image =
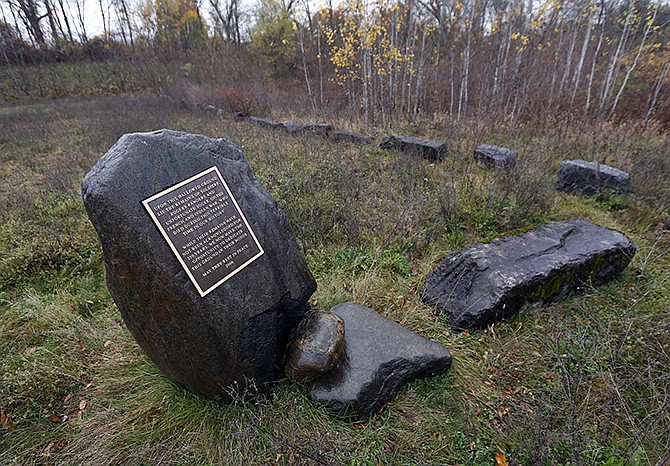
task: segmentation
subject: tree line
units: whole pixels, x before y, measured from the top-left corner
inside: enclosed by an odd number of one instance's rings
[[[238,0],[145,0],[137,3],[126,0],[1,0],[0,32],[1,60],[8,65],[23,65],[46,60],[93,58],[105,59],[111,54],[159,54],[163,57],[220,53],[221,43],[264,64],[271,79],[299,81],[312,111],[332,105],[336,93],[338,104],[360,114],[369,123],[390,123],[440,113],[456,123],[484,117],[502,120],[560,119],[566,116],[588,119],[631,118],[670,124],[670,5],[654,0],[353,0],[316,7],[307,0],[260,0],[252,7],[243,7]],[[104,30],[93,38],[87,30],[85,1],[97,2]]]

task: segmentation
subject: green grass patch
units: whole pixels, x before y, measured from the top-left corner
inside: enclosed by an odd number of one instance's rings
[[[658,135],[572,132],[535,134],[466,128],[446,134],[440,127],[426,128],[426,136],[456,140],[454,155],[438,164],[366,147],[269,132],[244,122],[190,111],[156,97],[106,97],[55,100],[0,108],[0,200],[0,465],[58,464],[351,464],[492,465],[496,453],[504,453],[510,464],[545,465],[653,465],[669,451],[670,323],[670,235],[655,227],[667,217],[670,188],[663,138]],[[410,384],[366,424],[335,418],[310,402],[304,386],[281,381],[269,397],[221,406],[188,393],[166,380],[135,344],[105,287],[102,251],[80,201],[80,180],[95,162],[124,132],[156,130],[164,127],[230,139],[242,149],[259,179],[285,211],[318,283],[312,306],[326,309],[345,301],[356,301],[451,349],[455,361],[448,374]],[[546,307],[526,307],[519,315],[479,331],[456,333],[418,299],[424,278],[441,258],[472,242],[523,232],[545,221],[580,217],[630,235],[640,248],[630,267],[614,282]],[[562,158],[601,160],[632,171],[636,191],[630,195],[602,195],[588,199],[553,191],[555,169]],[[471,149],[488,141],[520,151],[520,168],[514,173],[485,171],[473,163]]]

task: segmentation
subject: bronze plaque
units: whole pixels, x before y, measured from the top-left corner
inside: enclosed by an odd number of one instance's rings
[[[215,166],[158,193],[142,202],[202,297],[230,278],[263,254],[263,250],[250,226],[216,166]]]

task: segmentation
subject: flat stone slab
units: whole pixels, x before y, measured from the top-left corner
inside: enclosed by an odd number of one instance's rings
[[[489,169],[501,168],[508,169],[513,169],[516,165],[518,154],[517,152],[507,148],[484,144],[476,147],[474,151],[474,158],[481,167]]]
[[[410,331],[364,306],[349,302],[334,307],[331,311],[343,319],[345,326],[345,349],[339,363],[329,372],[312,382],[309,388],[309,395],[314,402],[327,408],[339,415],[347,415],[359,420],[367,420],[403,386],[415,379],[437,375],[448,370],[451,366],[452,358],[447,348]]]
[[[284,213],[256,178],[240,150],[228,140],[165,130],[148,133],[126,134],[100,159],[83,180],[82,187],[84,205],[102,243],[108,288],[131,333],[147,355],[170,380],[200,395],[220,401],[232,401],[237,394],[248,392],[266,393],[278,378],[278,368],[291,332],[309,308],[308,300],[317,287]],[[143,202],[150,203],[157,202],[151,211]],[[160,230],[155,220],[162,220],[164,231]]]
[[[568,294],[613,280],[628,266],[636,251],[636,245],[624,234],[603,228],[580,218],[561,222],[551,222],[518,236],[510,235],[496,239],[487,244],[476,243],[446,257],[427,276],[421,295],[422,300],[440,313],[446,315],[453,329],[480,328],[513,315],[526,303],[539,302],[547,303],[564,297]]]
[[[395,150],[410,156],[419,157],[433,161],[441,161],[449,154],[449,146],[444,142],[435,140],[413,137],[395,135],[384,138],[380,144],[380,148],[390,150]]]
[[[557,174],[557,181],[555,186],[557,190],[567,192],[572,192],[586,196],[591,196],[602,190],[609,190],[623,194],[631,191],[631,179],[630,174],[616,168],[603,164],[578,160],[567,160],[561,162]]]
[[[307,313],[298,326],[287,349],[285,368],[285,373],[288,378],[297,381],[308,381],[316,378],[331,370],[339,361],[343,350],[345,330],[343,319],[331,312],[320,310],[314,310]]]

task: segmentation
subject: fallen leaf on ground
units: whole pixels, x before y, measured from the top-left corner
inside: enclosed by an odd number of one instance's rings
[[[9,416],[7,412],[2,409],[0,409],[0,424],[1,424],[6,428],[11,431],[15,431],[15,426],[10,424],[9,423]]]
[[[500,452],[496,454],[494,458],[495,458],[496,466],[508,466],[508,463],[505,454],[501,452]]]

